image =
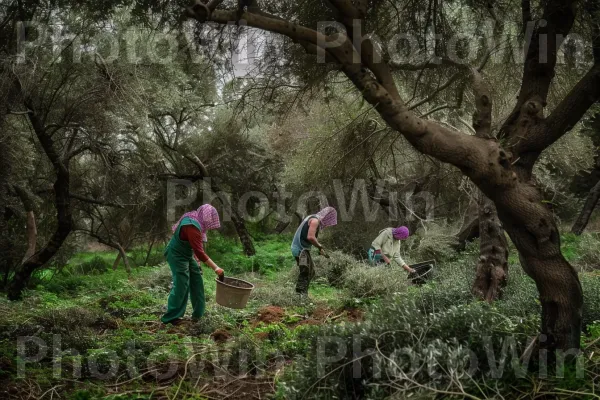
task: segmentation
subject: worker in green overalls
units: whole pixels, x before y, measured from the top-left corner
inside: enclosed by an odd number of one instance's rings
[[[203,243],[207,241],[206,231],[221,227],[217,211],[213,206],[206,204],[194,211],[184,214],[172,228],[174,234],[166,249],[165,254],[173,276],[173,286],[168,299],[168,309],[161,319],[163,323],[177,324],[184,316],[189,296],[193,307],[192,320],[198,320],[203,316],[205,309],[205,300],[204,287],[201,268],[194,259],[194,255],[199,260],[214,270],[217,275],[223,276],[224,271],[215,264],[204,252]]]

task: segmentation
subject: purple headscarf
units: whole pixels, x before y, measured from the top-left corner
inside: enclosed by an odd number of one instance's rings
[[[409,229],[405,226],[399,226],[401,227],[393,228],[392,230],[392,234],[395,240],[404,240],[408,238],[410,234]]]
[[[174,226],[173,224],[172,231],[175,232],[184,218],[188,217],[197,221],[200,225],[202,229],[202,235],[203,241],[207,241],[206,231],[220,228],[220,223],[219,216],[217,211],[211,204],[206,204],[199,207],[196,211],[192,211],[184,214]]]
[[[317,213],[316,215],[320,222],[320,228],[323,229],[329,226],[333,226],[337,224],[337,211],[332,207],[326,207]]]

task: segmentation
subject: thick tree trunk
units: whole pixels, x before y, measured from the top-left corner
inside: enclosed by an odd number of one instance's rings
[[[499,298],[502,290],[506,284],[508,272],[508,244],[502,227],[500,223],[494,203],[482,193],[480,193],[479,206],[479,211],[480,255],[476,270],[476,276],[473,284],[472,291],[479,299],[491,302]]]
[[[577,235],[581,235],[585,229],[591,217],[594,210],[600,199],[600,180],[594,187],[590,190],[583,208],[580,213],[575,223],[572,228],[571,232]]]
[[[520,183],[513,188],[497,194],[494,199],[504,228],[519,251],[522,268],[535,282],[540,295],[540,300],[542,307],[542,320],[541,333],[545,335],[547,340],[540,343],[544,348],[566,350],[579,348],[580,342],[583,300],[582,290],[576,271],[563,257],[560,247],[560,236],[553,214],[542,202],[543,198],[539,190],[532,185]]]

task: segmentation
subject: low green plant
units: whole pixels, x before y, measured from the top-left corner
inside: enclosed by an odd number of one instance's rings
[[[81,289],[86,287],[87,285],[85,277],[81,275],[58,274],[47,281],[42,281],[41,286],[42,289],[48,292],[56,294],[60,296],[73,296]]]
[[[84,275],[88,275],[101,274],[107,272],[111,266],[104,258],[99,256],[95,256],[95,257],[88,261],[83,262],[74,268],[74,272]]]

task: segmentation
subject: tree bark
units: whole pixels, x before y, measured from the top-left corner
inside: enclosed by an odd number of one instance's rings
[[[131,269],[129,261],[126,253],[123,247],[118,243],[116,245],[122,260],[123,260],[127,274],[130,275],[131,273]]]
[[[153,248],[156,240],[157,239],[153,238],[148,249],[143,265],[144,267],[148,264],[151,254]]]
[[[118,252],[117,256],[114,262],[113,263],[112,269],[116,271],[121,260],[121,252]]]
[[[244,251],[245,256],[252,256],[256,254],[256,251],[249,233],[245,225],[244,221],[242,217],[238,215],[236,210],[232,210],[231,220],[234,226],[242,244]]]
[[[26,189],[18,185],[12,185],[20,199],[26,212],[26,231],[27,243],[28,243],[26,251],[22,259],[21,264],[25,263],[28,259],[34,255],[36,250],[37,234],[37,230],[35,216],[35,202],[34,195]]]
[[[24,263],[35,254],[36,249],[37,235],[37,231],[35,219],[35,215],[33,211],[27,211],[27,223],[26,227],[28,243],[27,249],[21,262]]]
[[[473,285],[472,290],[475,296],[482,300],[490,302],[500,298],[502,289],[506,286],[508,271],[508,244],[499,220],[494,203],[480,192],[479,207],[480,256],[476,268],[476,275]]]
[[[600,199],[600,180],[594,187],[590,190],[583,208],[580,213],[575,223],[572,228],[571,232],[577,235],[581,235],[585,229],[592,215],[594,210]]]
[[[19,300],[33,272],[47,263],[58,251],[73,229],[73,225],[70,192],[70,173],[68,167],[55,148],[54,142],[51,136],[47,133],[32,104],[27,102],[29,120],[38,139],[45,153],[51,162],[56,174],[54,186],[57,226],[48,243],[17,269],[8,287],[7,296],[9,300]]]

